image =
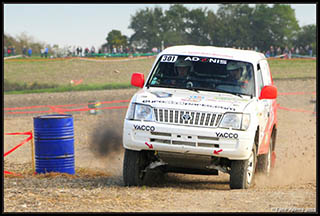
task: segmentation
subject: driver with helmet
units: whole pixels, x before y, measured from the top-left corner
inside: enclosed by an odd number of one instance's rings
[[[189,76],[192,69],[192,63],[189,61],[185,61],[182,59],[178,59],[174,64],[174,71],[175,77],[176,75],[178,79],[175,80],[174,78],[171,83],[171,84],[184,85],[184,86],[186,85],[185,82],[186,81],[188,76]]]
[[[229,62],[227,65],[228,76],[227,80],[229,81],[233,81],[236,82],[241,81],[241,79],[243,71],[243,66],[235,62]]]
[[[238,62],[234,62],[230,61],[231,62],[228,62],[226,69],[228,73],[227,80],[228,81],[234,83],[235,85],[234,87],[238,86],[239,87],[242,89],[238,90],[242,93],[251,93],[253,88],[253,83],[251,82],[252,78],[251,80],[248,76],[247,78],[245,67],[247,67],[242,63]]]
[[[176,61],[174,65],[175,74],[179,76],[182,76],[183,77],[188,75],[191,70],[192,64],[190,61],[185,61],[182,59],[180,59]]]

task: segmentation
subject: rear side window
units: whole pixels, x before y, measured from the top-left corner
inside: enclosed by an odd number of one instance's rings
[[[271,80],[269,68],[268,64],[266,60],[262,60],[259,62],[262,74],[263,81],[264,85],[271,85]]]
[[[259,63],[257,66],[258,71],[257,69],[257,78],[258,92],[258,96],[260,96],[261,91],[264,86],[263,78],[262,75],[262,71]]]

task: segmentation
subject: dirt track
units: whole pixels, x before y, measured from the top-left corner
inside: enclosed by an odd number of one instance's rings
[[[30,173],[31,167],[31,153],[30,144],[25,144],[6,157],[4,166],[5,170],[24,174],[20,177],[6,176],[4,180],[4,212],[161,212],[265,212],[288,211],[316,211],[316,116],[312,113],[315,109],[315,94],[297,94],[293,95],[279,95],[277,101],[281,107],[299,110],[300,112],[278,109],[278,116],[279,121],[276,148],[277,157],[276,166],[268,180],[265,176],[257,176],[255,187],[247,190],[229,190],[229,175],[221,173],[217,176],[211,176],[172,174],[167,175],[164,180],[152,187],[123,187],[122,170],[123,150],[121,140],[122,124],[126,109],[106,109],[97,115],[90,115],[87,111],[79,112],[72,112],[74,117],[76,170],[79,172],[75,176],[61,175],[34,176]],[[14,95],[4,95],[4,108],[41,105],[85,104],[92,100],[106,101],[130,99],[136,89],[129,90],[119,90],[46,94]],[[32,131],[34,117],[42,114],[9,114],[4,113],[4,133]],[[302,80],[275,81],[279,93],[294,92],[316,92],[316,79]],[[22,141],[24,136],[6,136],[4,138],[4,153]],[[114,103],[106,106],[125,106],[129,103]]]

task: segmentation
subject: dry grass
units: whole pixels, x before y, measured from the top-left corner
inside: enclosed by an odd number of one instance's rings
[[[51,59],[34,61],[30,60],[6,60],[4,63],[4,78],[11,82],[25,83],[30,84],[36,82],[40,84],[52,84],[65,85],[69,84],[71,80],[83,80],[82,84],[96,84],[119,83],[130,83],[131,75],[132,73],[137,72],[143,73],[146,77],[150,71],[156,57],[151,58],[117,59],[76,59],[58,59],[60,60]],[[274,60],[270,59],[269,62],[272,73],[274,79],[293,78],[305,78],[316,77],[316,60],[303,59],[287,60]]]
[[[271,72],[274,79],[283,79],[290,78],[288,79],[305,78],[316,78],[316,60],[308,59],[292,59],[284,60],[272,59],[268,61],[269,63]]]
[[[106,60],[88,61],[78,59],[60,60],[35,61],[17,60],[5,61],[4,66],[4,78],[12,82],[24,83],[30,84],[36,82],[41,84],[42,83],[65,85],[69,84],[71,80],[78,80],[83,79],[82,84],[95,84],[118,83],[130,83],[131,75],[132,73],[137,72],[144,73],[145,77],[149,72],[154,61],[154,58],[143,58],[130,61],[110,61]]]
[[[110,173],[99,170],[87,168],[80,167],[76,167],[75,170],[75,174],[72,175],[72,174],[57,172],[40,173],[36,173],[32,170],[32,166],[31,163],[26,163],[22,164],[16,163],[12,163],[6,162],[5,167],[10,167],[10,172],[14,173],[12,174],[5,174],[4,177],[7,178],[23,178],[21,179],[32,177],[40,179],[44,178],[48,178],[50,179],[55,178],[59,178],[61,177],[69,179],[80,178],[94,178],[109,177],[113,175]]]

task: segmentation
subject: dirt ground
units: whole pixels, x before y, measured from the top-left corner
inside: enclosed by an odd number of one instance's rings
[[[297,110],[292,112],[284,109],[278,109],[278,132],[276,144],[277,162],[272,174],[269,178],[260,175],[256,176],[254,188],[246,190],[229,190],[229,175],[220,172],[218,176],[188,175],[180,174],[168,174],[163,181],[154,186],[132,187],[123,186],[122,173],[123,151],[121,136],[123,121],[126,109],[103,109],[98,115],[91,115],[88,111],[70,112],[74,117],[75,145],[75,159],[76,175],[59,174],[53,175],[32,175],[31,150],[30,143],[26,143],[4,158],[4,170],[19,173],[23,176],[4,175],[4,212],[280,212],[316,212],[316,124],[315,105],[316,95],[309,92],[316,92],[316,79],[310,79],[306,80],[281,80],[275,81],[279,93],[298,92],[303,92],[307,94],[279,94],[277,101],[281,107]],[[15,95],[4,95],[4,108],[23,107],[41,105],[52,105],[81,104],[82,107],[90,101],[95,100],[104,101],[129,100],[137,89],[119,90],[43,94]],[[5,110],[4,115],[4,133],[25,132],[33,129],[33,118],[43,113],[17,114],[10,114]],[[4,153],[18,144],[27,136],[4,135]],[[104,107],[127,106],[128,102],[103,104]],[[49,108],[34,108],[26,111],[47,110]]]

